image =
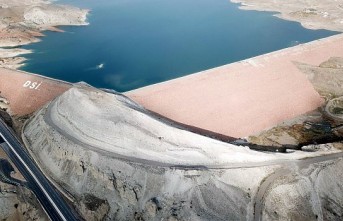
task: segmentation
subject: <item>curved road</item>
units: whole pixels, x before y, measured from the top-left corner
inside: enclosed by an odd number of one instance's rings
[[[65,201],[59,193],[50,183],[40,170],[38,168],[33,160],[32,160],[11,129],[0,118],[0,145],[6,153],[11,160],[16,166],[28,183],[28,187],[32,190],[43,207],[45,211],[52,221],[70,221],[81,220],[78,216],[74,211]]]

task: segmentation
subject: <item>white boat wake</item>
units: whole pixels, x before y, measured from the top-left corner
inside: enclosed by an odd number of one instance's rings
[[[87,71],[96,70],[103,69],[105,65],[105,63],[101,63],[99,64],[94,67],[92,67],[85,70]]]

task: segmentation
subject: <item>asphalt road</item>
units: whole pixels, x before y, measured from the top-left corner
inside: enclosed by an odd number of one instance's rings
[[[0,145],[6,153],[11,160],[16,166],[28,183],[28,186],[36,196],[39,201],[43,207],[45,211],[52,221],[69,221],[80,220],[80,219],[73,209],[67,204],[60,194],[47,179],[39,169],[35,163],[30,157],[11,129],[0,119]]]

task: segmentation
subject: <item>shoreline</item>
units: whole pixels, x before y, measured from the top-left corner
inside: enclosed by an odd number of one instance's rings
[[[88,25],[87,16],[90,10],[86,9],[82,9],[72,6],[55,4],[55,2],[44,0],[38,0],[33,3],[28,0],[24,1],[10,1],[0,0],[0,67],[3,67],[13,69],[17,69],[24,65],[25,58],[21,57],[22,54],[32,53],[32,51],[20,48],[20,46],[38,42],[41,41],[40,37],[44,37],[43,31],[64,32],[58,27],[62,26],[79,26]]]
[[[16,48],[19,46],[39,42],[44,35],[42,32],[49,31],[64,32],[57,27],[69,25],[76,26],[88,25],[87,19],[90,9],[81,9],[77,7],[63,4],[59,4],[55,1],[39,0],[33,3],[28,0],[22,2],[14,0],[10,1],[0,0],[0,14],[8,14],[10,10],[18,10],[13,8],[19,8],[19,14],[11,18],[7,22],[5,18],[0,23],[0,49],[5,49],[8,47]],[[277,4],[280,0],[271,2],[266,0],[259,1],[255,0],[229,0],[233,3],[239,4],[239,10],[252,10],[268,12],[275,12],[274,16],[284,20],[299,22],[305,28],[314,30],[321,29],[343,32],[343,18],[337,18],[337,12],[339,16],[343,8],[338,2],[327,3],[327,1],[319,3],[314,2],[313,7],[308,6],[305,2],[300,2],[293,0],[286,6],[283,4]],[[7,57],[5,52],[0,51],[0,67],[5,67],[13,69],[19,69],[26,60],[18,55],[30,52],[24,50],[15,56]],[[33,14],[37,13],[46,14],[40,17]],[[24,18],[18,20],[19,15]],[[10,27],[10,31],[6,29]]]
[[[343,10],[343,5],[336,1],[335,2],[327,0],[321,1],[311,1],[311,4],[305,1],[289,0],[286,5],[282,0],[268,1],[270,0],[229,0],[234,3],[240,4],[239,9],[244,10],[252,10],[266,12],[276,12],[275,16],[281,19],[289,21],[299,22],[303,27],[307,29],[316,30],[323,29],[332,31],[343,32],[343,20],[342,16]]]
[[[26,59],[20,56],[22,54],[31,53],[33,52],[18,48],[19,46],[39,42],[44,35],[43,31],[63,32],[58,26],[79,26],[88,25],[87,19],[90,9],[81,9],[77,7],[63,4],[59,4],[55,1],[39,0],[33,3],[28,0],[22,2],[14,0],[10,1],[0,0],[0,20],[3,14],[9,14],[8,10],[13,10],[18,14],[7,21],[4,19],[0,23],[0,67],[4,67],[12,69],[18,69],[25,64]],[[252,10],[268,12],[275,12],[274,16],[284,20],[299,22],[305,28],[314,30],[323,29],[340,32],[343,32],[343,18],[338,22],[336,18],[343,9],[343,7],[336,2],[328,4],[327,1],[319,3],[314,2],[313,7],[307,6],[305,2],[298,2],[293,0],[286,6],[283,4],[277,4],[279,0],[271,2],[266,0],[259,1],[255,0],[229,0],[233,3],[239,4],[239,10]],[[7,56],[9,52],[5,51],[9,47],[17,49],[17,55]],[[44,16],[36,16],[37,13],[44,14]],[[20,8],[19,13],[14,8]],[[23,16],[22,20],[17,18]],[[329,12],[324,11],[329,8]]]

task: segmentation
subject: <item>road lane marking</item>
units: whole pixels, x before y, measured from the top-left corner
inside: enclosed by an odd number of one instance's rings
[[[67,220],[59,209],[55,203],[51,198],[38,179],[35,175],[30,169],[25,162],[16,151],[10,143],[6,138],[2,132],[0,132],[0,136],[4,139],[7,144],[12,150],[14,153],[18,158],[24,166],[34,179],[37,183],[43,192],[49,200],[53,205],[56,210],[62,219],[62,220],[67,221]]]

